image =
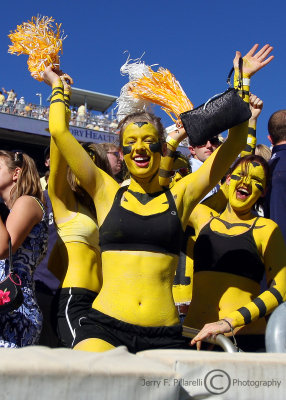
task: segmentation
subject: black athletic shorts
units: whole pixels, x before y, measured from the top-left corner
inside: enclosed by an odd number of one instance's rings
[[[116,347],[123,345],[127,347],[129,352],[134,353],[141,351],[155,349],[190,349],[187,343],[191,340],[182,337],[182,327],[180,324],[173,326],[151,327],[144,327],[127,323],[113,318],[94,309],[91,309],[88,313],[86,317],[81,319],[79,323],[80,327],[76,329],[76,337],[73,346],[86,339],[93,338],[101,339]]]
[[[93,302],[97,295],[97,293],[88,289],[73,287],[68,288],[63,288],[58,291],[57,298],[57,327],[58,335],[64,347],[72,348],[78,332],[79,321],[86,316],[91,307]]]

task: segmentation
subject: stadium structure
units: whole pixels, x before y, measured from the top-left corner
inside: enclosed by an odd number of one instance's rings
[[[5,103],[0,108],[0,130],[1,148],[5,150],[21,150],[31,156],[35,160],[40,173],[43,168],[43,162],[44,152],[50,141],[50,136],[48,130],[48,108],[41,105],[28,105],[28,109],[24,109],[27,105],[21,107],[19,103],[11,106]],[[91,142],[98,143],[105,142],[118,143],[118,135],[115,133],[117,125],[114,118],[109,117],[107,113],[118,97],[77,88],[73,88],[70,104],[73,111],[70,127],[71,133],[81,142]],[[76,109],[83,104],[88,112],[84,120],[78,121],[76,115]],[[93,113],[94,111],[99,113]]]

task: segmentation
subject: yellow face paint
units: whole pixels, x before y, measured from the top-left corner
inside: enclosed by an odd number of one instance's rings
[[[266,185],[266,180],[264,168],[259,163],[254,161],[247,164],[245,168],[243,164],[238,165],[236,169],[232,173],[230,178],[229,189],[229,200],[231,207],[235,210],[246,211],[250,210],[263,193],[265,189]]]
[[[131,175],[141,178],[147,178],[153,175],[159,168],[161,158],[161,154],[158,150],[160,149],[159,145],[159,137],[157,129],[150,123],[142,122],[135,122],[128,125],[124,131],[123,136],[123,144],[124,160]]]

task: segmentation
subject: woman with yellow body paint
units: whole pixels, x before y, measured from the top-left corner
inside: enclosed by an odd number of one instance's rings
[[[105,351],[120,345],[126,345],[131,352],[154,348],[172,348],[184,346],[184,341],[181,336],[181,328],[172,295],[172,285],[179,255],[182,236],[193,208],[219,180],[227,168],[244,147],[247,135],[247,122],[231,129],[228,138],[222,146],[213,153],[198,171],[183,178],[169,190],[164,190],[159,183],[159,170],[161,154],[164,150],[163,139],[163,128],[158,118],[146,113],[139,113],[128,116],[121,122],[120,138],[125,162],[132,178],[128,188],[120,188],[118,183],[100,169],[94,165],[68,130],[65,121],[65,109],[61,79],[49,66],[44,73],[44,80],[53,87],[54,96],[51,102],[49,127],[52,137],[81,184],[94,200],[98,221],[102,256],[103,286],[93,304],[93,308],[81,323],[82,333],[75,344],[75,349],[87,351]],[[255,45],[243,59],[244,72],[246,79],[271,61],[272,57],[267,57],[272,49],[268,44],[255,54],[258,45]],[[169,149],[174,150],[176,146],[175,138],[168,142]],[[240,53],[238,51],[233,62],[237,71]]]
[[[194,210],[191,216],[191,220],[196,232],[197,238],[194,248],[194,280],[192,301],[184,324],[198,329],[203,328],[197,336],[192,340],[192,344],[199,342],[203,339],[219,333],[225,333],[230,331],[230,327],[237,332],[237,341],[242,350],[249,351],[260,350],[264,348],[264,336],[266,325],[264,316],[273,311],[285,299],[286,289],[286,247],[280,230],[277,224],[271,220],[257,216],[253,211],[254,205],[265,193],[269,171],[267,162],[261,156],[251,155],[237,160],[226,180],[229,187],[229,199],[226,209],[220,214],[203,204],[198,205]],[[265,271],[269,289],[260,294],[260,284]],[[212,323],[206,323],[218,319],[219,321]]]
[[[48,189],[53,209],[54,218],[59,236],[49,260],[49,269],[61,280],[61,288],[58,295],[57,308],[57,326],[58,334],[62,344],[66,347],[71,347],[76,338],[77,330],[79,326],[79,320],[84,317],[100,290],[102,283],[101,258],[99,243],[98,226],[93,201],[88,194],[78,185],[74,176],[52,138],[51,137],[50,153],[51,165]],[[98,145],[87,142],[84,146],[87,155],[99,166],[111,175],[111,171],[105,151]],[[70,114],[69,105],[70,88],[63,79],[66,120],[66,125],[68,130]]]
[[[196,238],[196,234],[192,224],[192,213],[190,217],[190,222],[187,227],[185,233],[179,261],[173,285],[173,295],[175,303],[178,307],[181,320],[184,320],[188,310],[189,305],[192,299],[193,285],[193,250]],[[257,120],[263,108],[263,101],[253,94],[250,94],[249,101],[250,110],[252,115],[248,122],[248,133],[247,144],[244,150],[241,152],[240,157],[248,155],[254,154],[256,143],[256,128]],[[224,184],[220,186],[220,190],[216,193],[201,202],[217,212],[223,212],[228,202],[228,185]],[[173,163],[167,159],[168,163],[166,163],[165,156],[161,162],[161,175],[168,177],[170,174],[166,173],[173,168]],[[168,184],[169,182],[165,179],[164,183]]]

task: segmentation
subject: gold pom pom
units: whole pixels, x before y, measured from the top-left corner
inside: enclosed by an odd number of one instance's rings
[[[172,73],[167,69],[160,67],[157,72],[153,71],[149,66],[149,70],[151,77],[144,76],[137,80],[130,82],[129,87],[130,92],[134,97],[143,99],[159,105],[169,115],[173,121],[177,120],[182,112],[188,111],[193,109],[193,105],[186,95],[180,84]]]
[[[46,67],[51,64],[55,66],[59,67],[59,52],[62,51],[62,43],[65,38],[60,32],[61,24],[55,24],[55,29],[53,25],[54,21],[53,17],[42,16],[44,17],[32,17],[31,21],[25,22],[21,25],[18,25],[16,30],[8,35],[12,43],[9,47],[8,52],[12,54],[27,54],[29,57],[27,62],[29,71],[30,71],[32,76],[39,81],[43,81],[42,74]]]

